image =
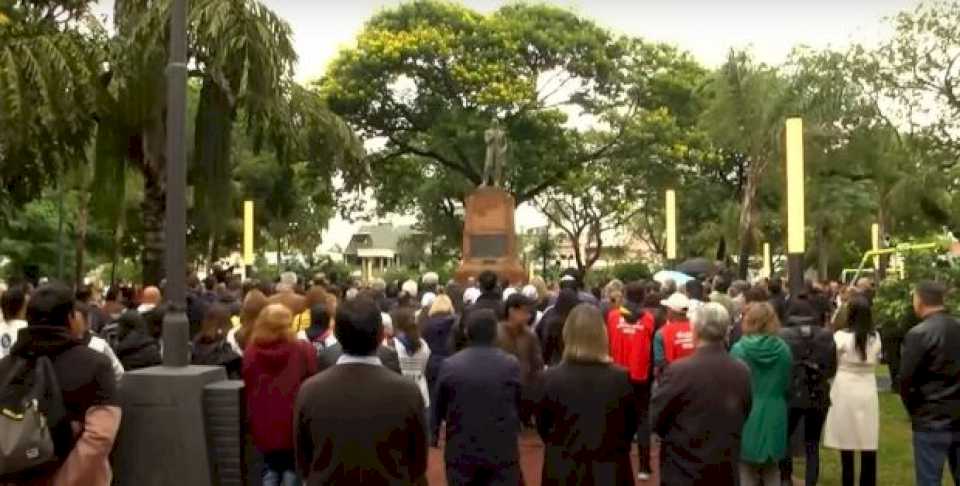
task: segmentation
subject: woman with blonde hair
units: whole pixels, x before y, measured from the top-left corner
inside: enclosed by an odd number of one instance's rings
[[[316,352],[310,344],[297,338],[291,327],[293,316],[290,310],[282,304],[273,304],[265,307],[257,318],[250,336],[243,363],[243,375],[247,403],[248,419],[254,444],[264,457],[263,485],[297,485],[293,438],[293,421],[295,401],[302,382],[317,372]]]
[[[597,307],[587,304],[580,304],[571,311],[563,327],[564,349],[562,363],[544,373],[543,392],[537,419],[537,429],[546,446],[542,477],[542,485],[590,484],[595,485],[635,485],[630,456],[633,436],[637,429],[637,415],[633,391],[627,372],[612,364],[604,319]]]
[[[539,276],[535,276],[530,279],[530,285],[536,289],[537,293],[536,304],[537,310],[544,312],[549,305],[550,298],[550,293],[545,280]]]
[[[790,387],[792,367],[792,357],[789,346],[779,337],[780,323],[773,306],[765,302],[749,304],[742,319],[743,336],[733,347],[730,354],[745,363],[751,371],[752,406],[742,434],[740,465],[740,480],[742,486],[762,485],[769,486],[780,485],[779,463],[788,453],[787,446],[788,414],[787,401]]]
[[[452,301],[447,294],[439,294],[429,308],[427,319],[423,327],[422,336],[431,351],[427,364],[426,377],[429,389],[432,393],[439,374],[440,368],[444,360],[452,355],[451,334],[457,319]]]
[[[241,306],[240,321],[240,326],[232,328],[227,334],[227,341],[233,349],[238,355],[243,356],[244,351],[256,320],[263,308],[267,306],[268,300],[264,293],[256,289],[252,289],[245,297]]]

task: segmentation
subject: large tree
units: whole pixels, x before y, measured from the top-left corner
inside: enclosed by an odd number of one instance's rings
[[[375,194],[380,211],[419,211],[435,220],[456,223],[465,194],[480,183],[485,150],[483,133],[495,119],[500,120],[511,143],[504,187],[515,195],[518,205],[557,185],[571,171],[603,155],[612,145],[587,146],[576,123],[616,106],[628,108],[632,102],[623,89],[620,61],[627,45],[598,26],[567,11],[549,6],[512,4],[486,16],[453,3],[421,0],[385,10],[368,21],[353,47],[341,51],[318,86],[332,108],[368,139],[382,142],[370,158],[370,174],[365,181]]]
[[[86,159],[85,148],[94,128],[96,100],[95,94],[101,71],[99,62],[105,56],[100,43],[103,33],[95,19],[88,15],[88,1],[19,0],[0,4],[0,92],[0,209],[8,216],[0,218],[0,229],[9,219],[11,205],[24,203],[39,194],[40,190]]]
[[[757,234],[760,189],[769,168],[779,160],[783,121],[790,112],[791,93],[787,89],[787,84],[776,68],[754,62],[749,53],[731,50],[725,63],[715,74],[708,87],[709,104],[702,118],[702,125],[718,148],[745,164],[744,183],[742,187],[738,234],[739,277],[744,279],[747,275],[749,259],[754,250]]]

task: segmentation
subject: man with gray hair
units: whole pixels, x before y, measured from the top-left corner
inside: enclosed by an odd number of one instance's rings
[[[696,350],[693,355],[677,361],[665,369],[653,396],[651,406],[651,419],[653,430],[661,439],[661,484],[680,484],[696,486],[733,486],[737,484],[739,456],[742,429],[752,406],[750,376],[747,366],[728,355],[724,346],[730,324],[730,315],[721,304],[707,303],[692,312],[692,330]]]

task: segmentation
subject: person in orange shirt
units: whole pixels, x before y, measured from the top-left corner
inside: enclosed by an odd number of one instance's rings
[[[654,316],[643,309],[645,289],[642,283],[635,282],[625,286],[626,300],[617,291],[606,317],[611,356],[616,364],[626,369],[633,389],[638,419],[637,436],[639,459],[639,480],[646,481],[650,479],[651,472],[650,453],[650,430],[648,417],[651,391],[651,362]]]
[[[695,350],[691,325],[687,315],[687,311],[690,305],[689,299],[681,293],[674,293],[668,299],[661,301],[662,305],[667,308],[667,324],[654,335],[654,356],[655,370],[658,376],[666,366],[673,362],[691,355]]]

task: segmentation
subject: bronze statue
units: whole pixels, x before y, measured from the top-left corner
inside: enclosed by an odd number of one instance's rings
[[[487,145],[485,161],[481,186],[485,186],[489,184],[495,187],[500,187],[503,183],[503,167],[506,161],[506,155],[508,144],[505,131],[501,129],[498,121],[494,120],[492,126],[484,132],[484,137]]]

